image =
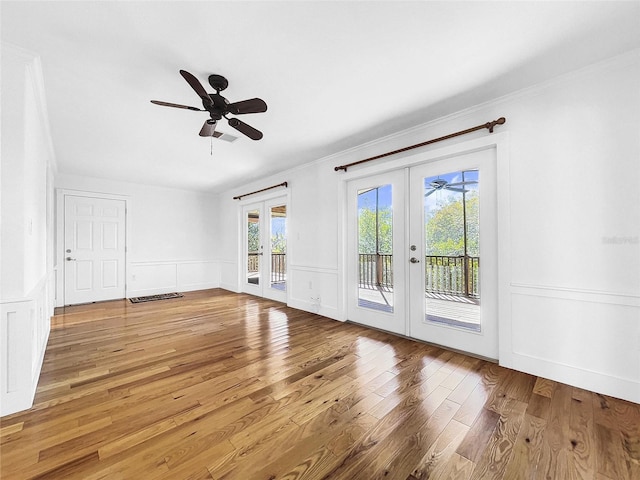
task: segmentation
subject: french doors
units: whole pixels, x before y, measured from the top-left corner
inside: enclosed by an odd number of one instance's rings
[[[348,247],[348,318],[359,323],[490,358],[497,358],[497,225],[495,148],[488,148],[349,182],[347,190],[349,212]]]
[[[243,240],[242,265],[242,290],[247,293],[272,299],[277,301],[286,302],[287,294],[287,211],[286,197],[282,197],[263,202],[245,205],[242,209]]]
[[[126,294],[125,289],[125,234],[126,216],[125,200],[120,200],[70,195],[64,195],[64,301],[66,305],[124,298]]]

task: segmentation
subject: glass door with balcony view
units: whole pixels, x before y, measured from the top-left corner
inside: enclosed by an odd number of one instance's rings
[[[348,239],[350,246],[348,273],[349,294],[348,309],[349,320],[396,333],[404,334],[406,329],[404,291],[405,264],[393,260],[403,256],[405,223],[404,214],[404,172],[400,170],[386,174],[351,181],[348,185],[348,197],[349,219]]]
[[[486,149],[411,168],[410,183],[410,239],[412,251],[409,275],[411,285],[410,308],[410,336],[490,358],[497,358],[497,257],[495,149]]]
[[[347,186],[348,198],[348,318],[356,322],[490,358],[497,358],[497,262],[495,149],[486,149],[457,155],[375,176],[350,181]]]
[[[286,260],[287,240],[287,214],[286,199],[280,198],[243,206],[242,220],[244,228],[243,243],[243,291],[252,294],[280,301],[286,302],[287,278],[287,264]]]

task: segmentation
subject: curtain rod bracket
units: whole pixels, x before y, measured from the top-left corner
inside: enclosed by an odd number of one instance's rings
[[[430,140],[417,144],[371,157],[366,159],[334,167],[334,171],[339,171],[341,170],[346,172],[349,167],[357,165],[385,157],[417,148],[463,135],[482,129],[488,129],[490,133],[493,133],[495,126],[499,125],[503,125],[506,121],[505,117],[501,117],[496,120],[464,130]]]
[[[496,125],[503,125],[506,121],[505,117],[500,117],[500,118],[491,122],[489,122],[484,126],[490,131],[488,132],[493,133],[493,131]]]

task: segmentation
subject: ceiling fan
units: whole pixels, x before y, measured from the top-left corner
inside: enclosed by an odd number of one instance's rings
[[[217,137],[221,135],[215,129],[218,121],[224,117],[230,126],[253,140],[260,140],[263,136],[262,132],[234,117],[228,118],[228,114],[238,115],[264,112],[268,109],[266,104],[261,98],[256,98],[230,103],[219,93],[227,88],[228,82],[226,78],[220,75],[213,74],[208,77],[209,83],[216,93],[207,93],[205,89],[195,76],[184,70],[180,70],[180,73],[202,100],[203,109],[195,107],[154,100],[150,102],[158,105],[191,110],[208,112],[211,118],[205,121],[199,135],[205,137]]]
[[[438,178],[428,184],[431,189],[423,196],[427,197],[437,191],[444,189],[451,191],[463,193],[467,193],[469,191],[463,188],[464,185],[472,184],[476,184],[479,182],[475,180],[464,181],[460,182],[450,183],[446,180]]]

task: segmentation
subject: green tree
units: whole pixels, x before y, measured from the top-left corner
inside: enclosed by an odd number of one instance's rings
[[[436,255],[455,256],[464,254],[464,237],[463,204],[461,196],[456,197],[450,196],[439,209],[434,212],[427,221],[425,226],[427,255]],[[467,242],[467,254],[471,256],[479,256],[479,199],[476,192],[466,193]]]
[[[358,215],[359,243],[359,253],[364,254],[376,254],[374,253],[388,254],[392,254],[392,213],[391,208],[387,207],[377,211],[377,230],[376,227],[376,212],[375,208],[361,208]]]
[[[286,253],[286,239],[285,234],[280,232],[272,235],[271,240],[271,253]]]
[[[260,244],[260,230],[259,223],[255,222],[248,222],[247,228],[248,244],[248,252],[258,252]]]

